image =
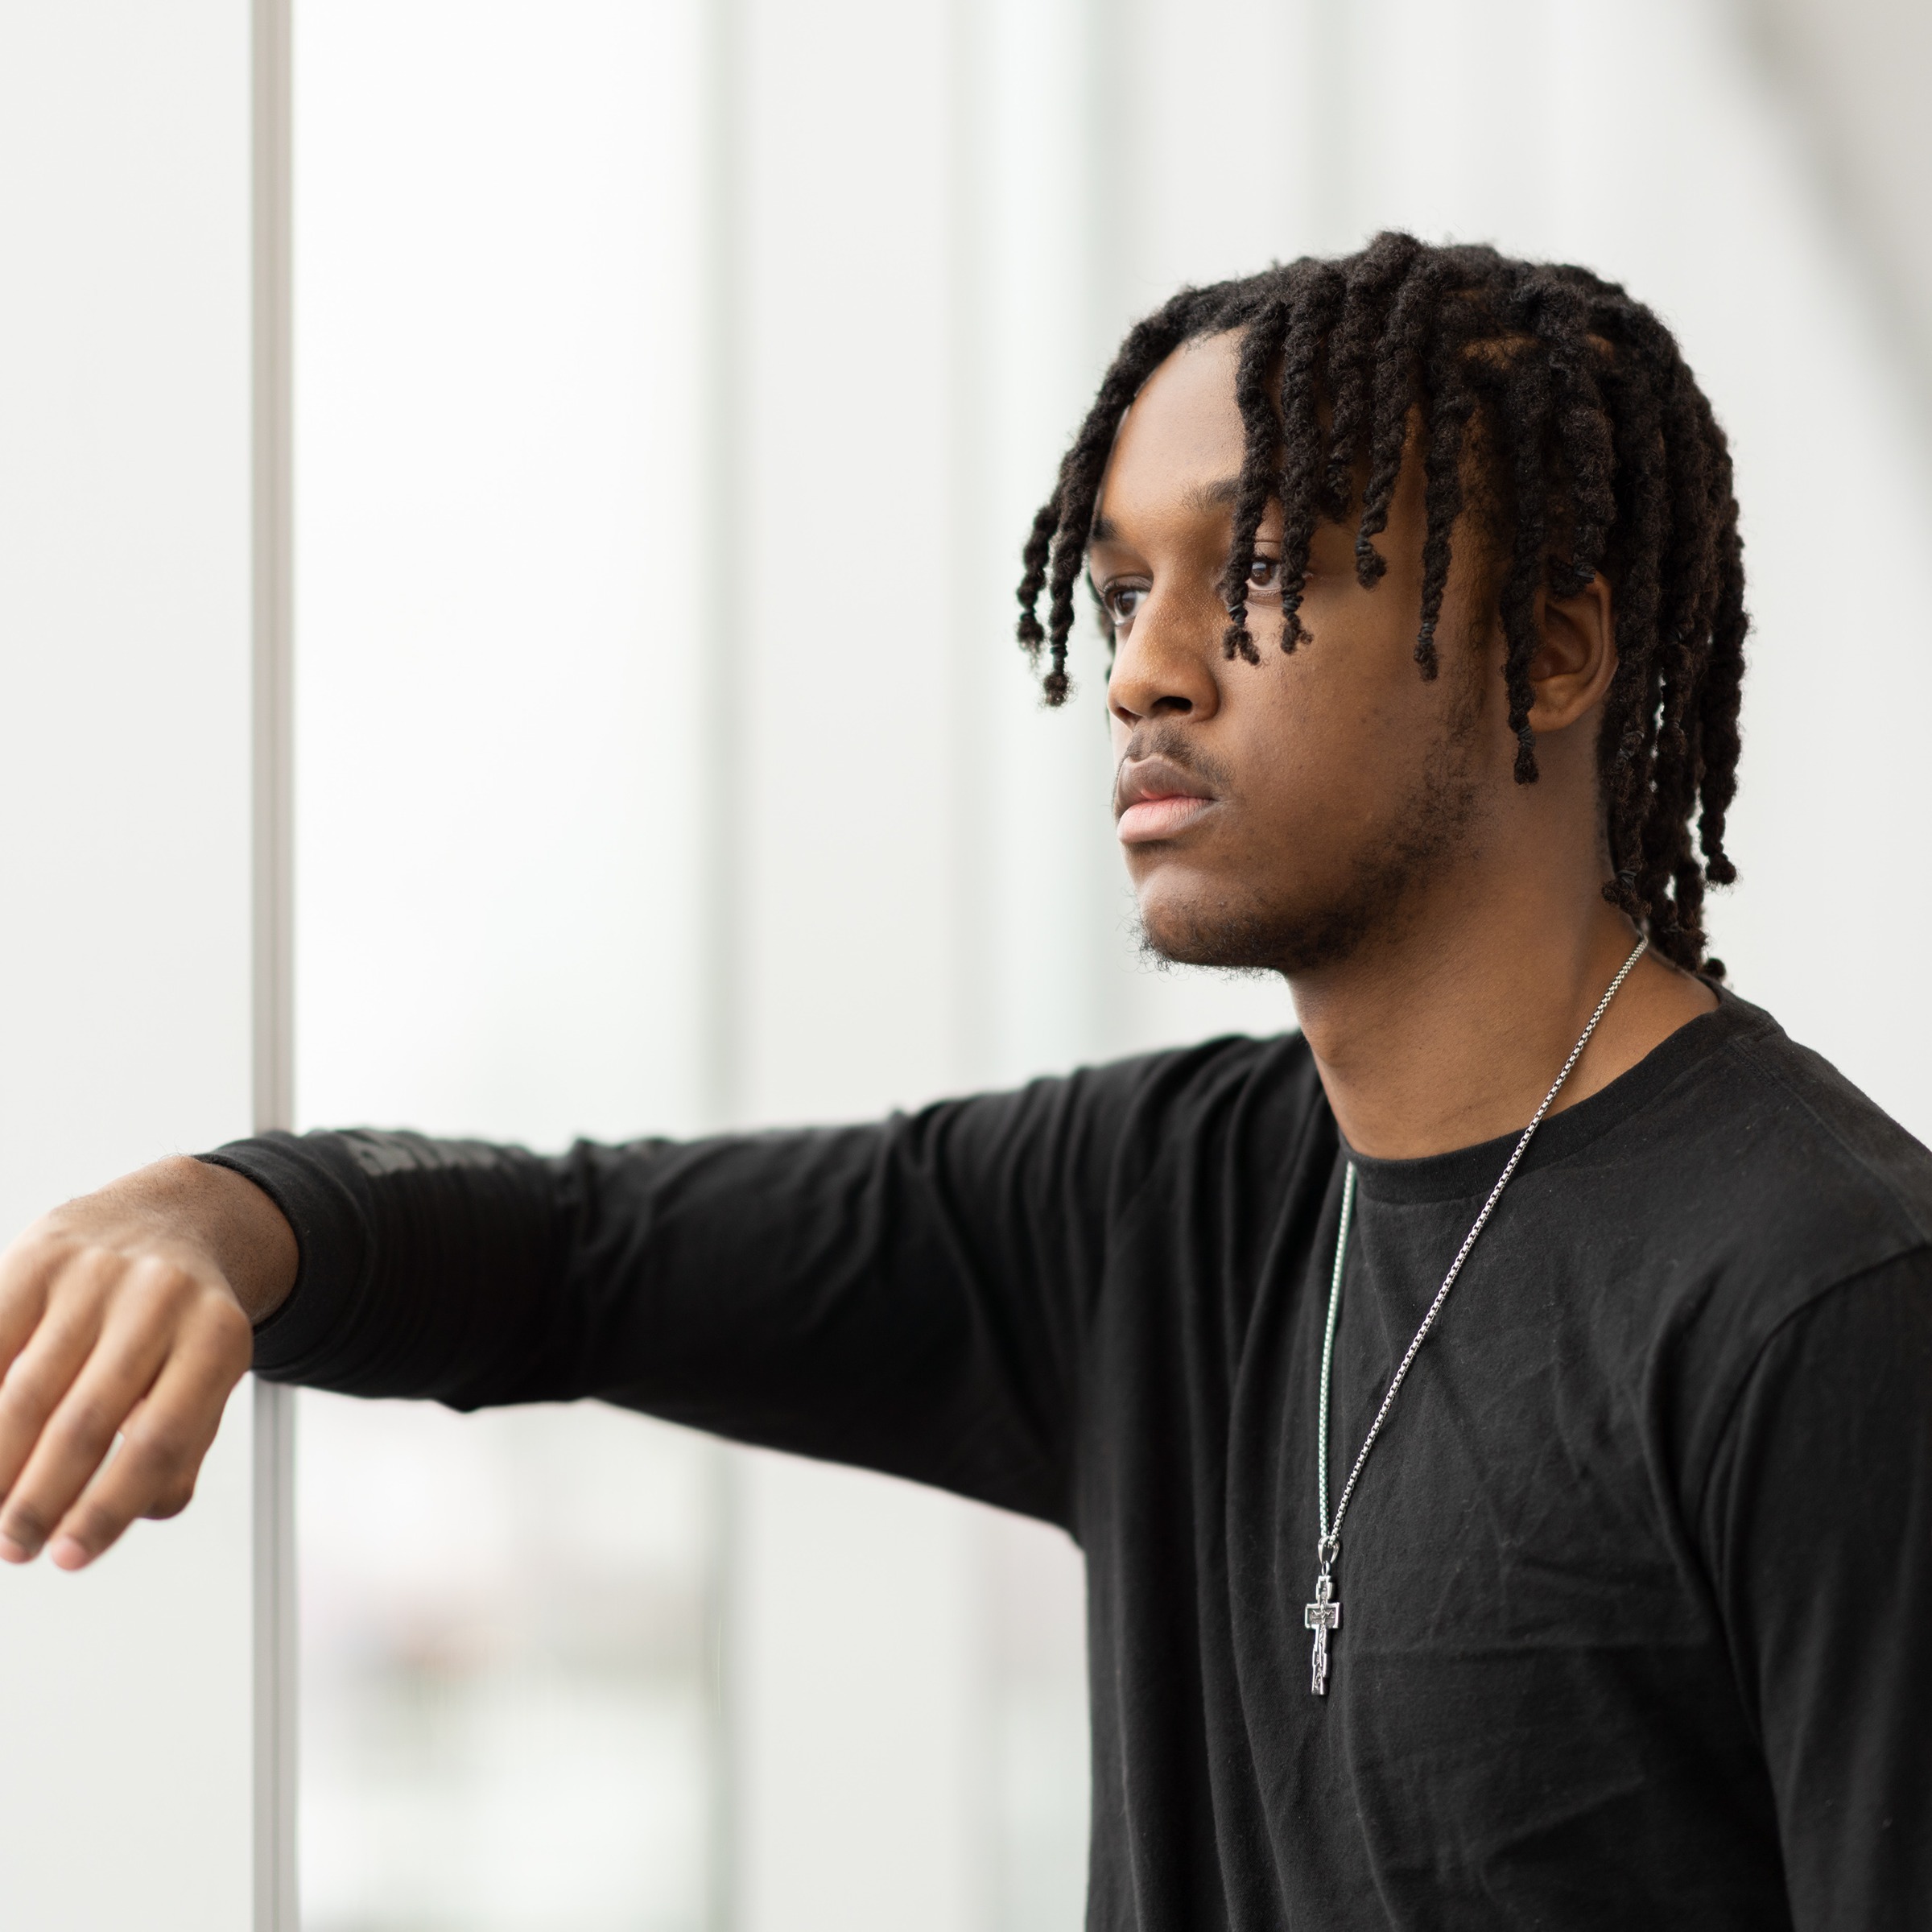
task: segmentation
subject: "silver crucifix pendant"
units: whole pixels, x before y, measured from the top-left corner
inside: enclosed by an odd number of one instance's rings
[[[1329,1665],[1329,1632],[1340,1627],[1342,1608],[1340,1600],[1333,1600],[1331,1579],[1325,1566],[1318,1577],[1315,1601],[1305,1606],[1305,1625],[1314,1633],[1311,1660],[1312,1694],[1325,1696]]]

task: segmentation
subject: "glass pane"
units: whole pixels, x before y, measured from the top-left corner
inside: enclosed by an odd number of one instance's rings
[[[709,1527],[718,1451],[691,1434],[595,1406],[532,1408],[462,1417],[428,1406],[303,1394],[299,1421],[299,1491],[303,1685],[300,1834],[305,1932],[698,1932],[708,1916],[714,1630]]]
[[[996,1880],[992,1922],[999,1932],[1072,1932],[1084,1922],[1090,1794],[1090,1744],[1085,1664],[1084,1567],[1079,1550],[1059,1530],[1018,1517],[989,1514],[985,1551],[990,1724],[990,1779]]]
[[[305,1123],[401,1123],[555,1147],[575,1135],[687,1129],[700,1104],[689,1026],[700,926],[685,733],[651,732],[655,705],[686,710],[695,406],[687,378],[697,253],[693,0],[478,7],[456,0],[297,0],[295,13],[298,1096]],[[307,1932],[668,1932],[703,1924],[714,1836],[709,1533],[717,1451],[691,1436],[594,1406],[460,1417],[436,1409],[303,1397],[297,1454],[303,1627],[300,1859]]]

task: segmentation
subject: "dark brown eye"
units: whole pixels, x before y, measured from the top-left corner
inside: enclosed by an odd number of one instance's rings
[[[1113,622],[1119,627],[1129,625],[1148,593],[1145,586],[1130,584],[1109,585],[1102,594],[1103,606]]]
[[[1257,555],[1250,564],[1248,581],[1252,588],[1265,589],[1276,588],[1279,584],[1281,567],[1279,559]]]

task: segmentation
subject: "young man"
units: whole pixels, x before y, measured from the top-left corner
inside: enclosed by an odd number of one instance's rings
[[[464,1406],[594,1395],[759,1443],[892,1471],[1063,1524],[1087,1552],[1096,1747],[1090,1923],[1100,1927],[1901,1927],[1932,1922],[1932,1158],[1703,960],[1704,881],[1723,880],[1745,618],[1726,445],[1666,329],[1595,277],[1389,236],[1359,255],[1184,294],[1129,336],[1028,543],[1022,630],[1059,701],[1078,576],[1087,573],[1111,632],[1118,826],[1150,946],[1169,958],[1282,972],[1302,1031],[1161,1055],[857,1129],[529,1153],[386,1133],[273,1136],[151,1168],[43,1220],[0,1272],[0,1555],[86,1563],[136,1516],[178,1510],[241,1373]]]

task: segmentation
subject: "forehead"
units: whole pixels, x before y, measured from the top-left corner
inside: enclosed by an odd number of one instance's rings
[[[1110,522],[1135,506],[1152,505],[1237,476],[1242,465],[1243,430],[1233,392],[1240,339],[1229,332],[1203,338],[1179,347],[1157,368],[1131,404],[1118,432],[1103,486],[1100,514]]]

